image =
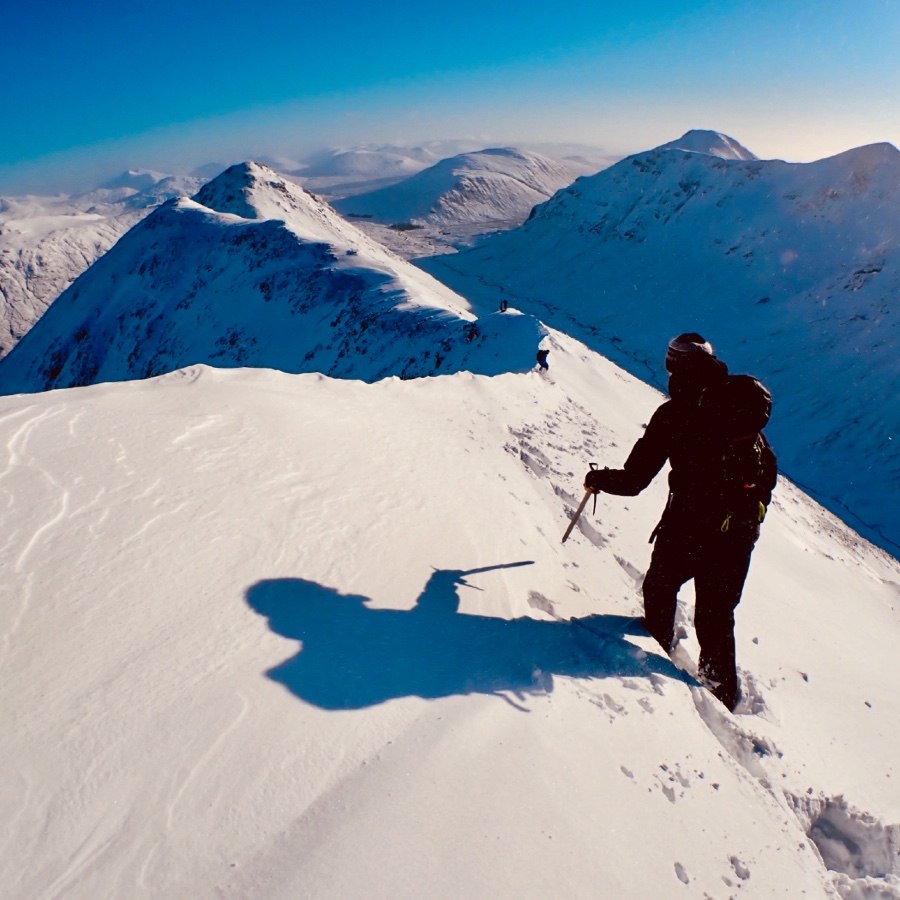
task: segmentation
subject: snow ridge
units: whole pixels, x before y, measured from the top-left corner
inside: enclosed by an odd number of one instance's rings
[[[364,382],[262,370],[192,367],[151,379],[0,399],[0,487],[6,513],[0,553],[8,601],[0,605],[0,705],[20,727],[0,729],[0,754],[14,772],[0,798],[6,845],[0,875],[10,900],[58,894],[77,900],[101,897],[501,897],[813,897],[898,897],[897,641],[900,564],[859,539],[785,480],[779,484],[737,613],[738,657],[752,706],[731,716],[667,658],[634,621],[650,552],[646,537],[667,499],[664,477],[627,503],[604,496],[564,547],[559,538],[578,499],[585,462],[631,445],[660,398],[655,392],[570,337],[550,331],[551,372]],[[689,602],[678,618],[691,630]]]

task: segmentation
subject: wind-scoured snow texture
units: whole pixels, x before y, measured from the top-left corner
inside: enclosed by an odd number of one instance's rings
[[[151,380],[0,399],[0,568],[0,681],[3,843],[0,872],[5,898],[355,898],[544,900],[548,898],[897,898],[900,779],[897,749],[900,568],[788,484],[779,484],[737,613],[737,653],[748,698],[743,715],[732,716],[676,669],[633,621],[651,549],[646,540],[667,498],[663,475],[639,498],[602,497],[564,546],[560,542],[589,461],[623,455],[662,398],[570,338],[549,334],[550,373],[362,382],[264,371],[193,368]],[[572,615],[607,635],[599,638],[567,621]],[[679,617],[692,635],[689,590]]]
[[[154,207],[187,189],[197,190],[198,181],[143,171],[130,171],[91,193],[73,196],[45,197],[34,196],[0,198],[0,358],[8,353],[60,293]]]
[[[900,292],[900,152],[890,144],[867,146],[807,165],[758,160],[731,139],[696,131],[665,147],[633,156],[554,195],[521,228],[489,238],[471,251],[426,261],[425,268],[488,309],[502,293],[512,304],[582,339],[659,386],[665,385],[664,348],[670,336],[693,329],[709,338],[733,371],[749,371],[763,379],[775,394],[770,432],[782,468],[869,537],[897,552],[900,542],[900,340],[896,303]]]
[[[577,175],[573,168],[539,154],[504,148],[465,153],[445,160],[395,185],[334,202],[335,209],[347,215],[365,216],[381,222],[449,226],[498,223],[522,223],[535,205],[546,200],[560,188],[571,183]]]
[[[0,392],[12,393],[147,377],[197,363],[275,368],[290,372],[318,371],[337,376],[372,380],[391,375],[414,377],[467,369],[487,374],[531,368],[543,331],[535,318],[515,313],[474,318],[466,301],[423,272],[372,241],[312,195],[263,166],[249,162],[231,168],[201,189],[195,198],[169,202],[141,222],[58,299],[31,332],[0,365]]]

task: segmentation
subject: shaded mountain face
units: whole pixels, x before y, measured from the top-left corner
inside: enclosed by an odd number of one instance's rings
[[[250,163],[233,167],[202,188],[194,198],[170,201],[147,217],[65,291],[0,366],[0,391],[12,393],[147,377],[200,362],[222,367],[251,366],[373,380],[390,375],[413,377],[467,369],[488,374],[530,367],[543,330],[533,317],[506,313],[476,319],[463,299],[367,238],[322,202],[263,166]]]
[[[201,183],[196,179],[167,176],[147,171],[129,171],[92,192],[71,197],[21,197],[0,199],[0,357],[8,353],[44,312],[51,302],[125,233],[153,209],[167,199],[197,189]]]
[[[346,215],[367,217],[381,222],[444,225],[523,221],[535,205],[544,201],[560,188],[571,183],[577,174],[574,167],[537,154],[511,149],[487,149],[478,152],[464,153],[442,161],[394,185],[333,202],[335,208]]]
[[[896,298],[900,292],[900,236],[896,224],[900,199],[900,153],[888,143],[864,147],[807,165],[758,160],[733,140],[711,132],[690,132],[678,141],[626,159],[557,193],[520,228],[491,237],[469,252],[420,262],[422,266],[477,303],[491,304],[500,286],[513,304],[578,337],[659,386],[665,387],[664,348],[671,335],[695,329],[711,340],[734,371],[751,371],[767,382],[776,397],[770,432],[783,469],[871,539],[896,549],[900,543],[900,509],[891,499],[900,487],[900,463],[896,448],[900,426],[900,336],[897,329]]]

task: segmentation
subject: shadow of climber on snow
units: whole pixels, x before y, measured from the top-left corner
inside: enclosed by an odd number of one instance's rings
[[[334,589],[305,579],[278,579],[259,582],[247,591],[248,606],[267,619],[273,632],[302,644],[297,654],[265,673],[304,701],[324,709],[357,709],[408,696],[432,698],[475,693],[524,696],[551,693],[554,675],[587,678],[623,677],[649,678],[653,673],[684,681],[687,677],[664,656],[644,653],[623,637],[634,623],[624,617],[595,615],[582,620],[607,636],[598,638],[566,620],[540,620],[525,616],[513,619],[459,613],[459,586],[468,586],[467,575],[522,563],[471,570],[434,570],[411,610],[373,609],[365,596],[342,594]]]

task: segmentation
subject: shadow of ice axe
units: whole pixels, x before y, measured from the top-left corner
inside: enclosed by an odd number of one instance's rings
[[[435,574],[442,573],[452,576],[452,583],[463,585],[478,590],[483,590],[466,581],[465,578],[472,575],[504,569],[514,568],[533,565],[535,564],[533,560],[525,560],[516,562],[479,567],[468,570],[442,570],[432,567]]]

